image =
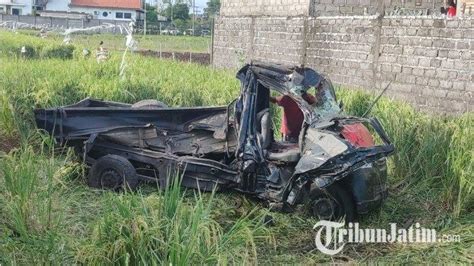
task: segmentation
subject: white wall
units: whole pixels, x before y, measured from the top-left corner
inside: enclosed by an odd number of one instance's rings
[[[70,0],[49,0],[46,6],[46,10],[53,11],[70,11],[69,4],[70,4]]]
[[[116,18],[116,12],[127,13],[131,13],[132,19],[137,20],[137,11],[133,10],[110,8],[81,7],[69,6],[71,0],[49,0],[46,6],[46,10],[51,11],[77,12],[90,14],[96,19],[121,20],[127,21],[131,19],[120,18]],[[16,6],[12,8],[17,8],[22,10],[20,15],[31,15],[33,6],[33,0],[12,0],[16,4],[22,4],[22,6]],[[0,6],[3,6],[7,4],[11,5],[11,0],[0,0]],[[106,12],[108,16],[104,16],[104,12]],[[95,14],[96,11],[99,14]]]
[[[136,19],[137,17],[137,12],[134,10],[118,9],[112,8],[108,8],[78,7],[71,7],[69,11],[87,13],[92,15],[96,19],[119,20],[130,20],[128,19],[117,19],[116,16],[116,12],[127,13],[131,13],[132,17],[132,19]],[[107,14],[107,16],[102,15],[105,11]],[[98,12],[98,16],[96,13],[94,12]]]
[[[6,10],[6,6],[9,6],[9,14],[11,14],[11,9],[20,9],[21,11],[21,15],[28,15],[32,14],[32,4],[33,0],[16,0],[12,1],[8,0],[0,0],[0,6],[4,7],[4,13]],[[13,2],[13,6],[12,4]]]

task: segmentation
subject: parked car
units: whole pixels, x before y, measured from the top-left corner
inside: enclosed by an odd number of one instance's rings
[[[173,35],[175,36],[180,34],[180,31],[177,29],[163,29],[165,30],[161,30],[160,33],[162,35]]]
[[[195,34],[194,35],[194,30],[192,29],[187,29],[183,32],[183,36],[184,35],[194,36]]]
[[[387,173],[386,158],[395,150],[376,117],[368,119],[345,115],[337,102],[333,86],[328,79],[311,69],[299,67],[288,67],[274,64],[252,63],[242,68],[236,75],[241,83],[241,96],[227,106],[215,107],[185,107],[171,108],[155,100],[145,100],[132,105],[120,103],[86,99],[76,104],[57,108],[35,110],[36,125],[55,137],[61,144],[73,147],[83,156],[85,163],[89,166],[88,183],[91,187],[117,190],[127,187],[133,189],[142,181],[158,182],[162,186],[166,186],[171,178],[182,176],[182,186],[208,191],[232,189],[266,201],[272,208],[293,210],[295,206],[302,204],[307,207],[308,212],[322,219],[338,219],[344,216],[347,221],[354,220],[357,214],[363,214],[379,206],[387,196]],[[269,109],[271,92],[287,95],[296,101],[304,115],[304,122],[298,143],[275,140]],[[316,96],[317,102],[311,106],[302,97],[302,91],[308,91]]]

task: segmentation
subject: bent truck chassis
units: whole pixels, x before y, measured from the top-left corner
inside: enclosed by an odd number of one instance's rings
[[[311,69],[255,63],[245,67],[237,74],[242,86],[240,98],[225,107],[169,108],[163,105],[144,104],[132,105],[87,99],[73,105],[56,108],[35,110],[37,126],[55,137],[61,144],[74,147],[83,155],[86,163],[92,167],[89,179],[101,181],[93,184],[109,184],[110,176],[128,174],[143,180],[156,181],[165,186],[168,180],[179,173],[183,175],[182,185],[208,191],[214,189],[232,189],[252,195],[278,206],[293,206],[301,203],[310,204],[313,213],[321,218],[333,219],[344,216],[349,220],[378,206],[387,195],[386,180],[386,158],[394,149],[377,119],[368,119],[345,116],[340,110],[330,81]],[[269,112],[271,91],[291,97],[300,107],[305,119],[298,143],[275,141]],[[313,89],[318,101],[315,105],[309,105],[302,97],[302,91]],[[381,143],[376,146],[372,133]],[[367,127],[374,129],[371,134]],[[122,176],[126,180],[133,177]]]

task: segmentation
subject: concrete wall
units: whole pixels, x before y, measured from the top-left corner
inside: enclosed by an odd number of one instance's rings
[[[53,11],[70,11],[69,4],[70,4],[70,0],[48,0],[46,7],[46,10]]]
[[[223,16],[240,16],[244,15],[249,16],[288,16],[309,15],[309,8],[311,0],[222,0],[221,5],[220,14]]]
[[[313,17],[309,16],[291,17],[257,17],[253,16],[229,17],[222,16],[215,21],[214,65],[218,67],[235,68],[253,59],[294,64],[306,64],[328,75],[335,83],[349,87],[358,87],[370,90],[375,87],[379,88],[392,81],[388,95],[407,101],[423,110],[444,113],[459,113],[474,110],[474,18],[449,19],[429,17],[363,16],[333,16]]]
[[[380,1],[381,4],[383,0],[312,0],[311,3],[311,12],[310,12],[312,16],[319,16],[323,15],[327,16],[334,15],[354,15],[375,14]]]
[[[409,13],[428,14],[439,13],[442,6],[444,6],[444,0],[312,0],[311,5],[312,10],[310,13],[314,16],[327,15],[371,15],[382,12],[378,8],[384,7],[385,12],[389,13],[396,11],[402,13]]]
[[[295,17],[291,18],[281,17],[241,17],[239,18],[218,18],[215,27],[214,54],[214,65],[225,68],[230,68],[241,65],[245,62],[253,59],[292,64],[302,62],[303,45],[304,37],[304,24],[307,19]]]
[[[440,8],[444,5],[445,0],[222,0],[220,14],[223,16],[293,16],[306,15],[315,16],[354,15],[372,15],[378,13],[380,6],[384,6],[386,12],[393,12],[395,9],[401,12],[413,11],[434,14],[432,13],[439,13]]]
[[[374,59],[376,54],[376,49],[374,46],[377,36],[377,20],[370,18],[331,18],[315,18],[309,19],[308,27],[309,29],[306,38],[307,42],[306,55],[306,64],[314,67],[321,72],[328,74],[333,81],[342,85],[370,88],[375,86],[374,75]]]
[[[412,19],[392,17],[388,17],[383,20],[380,42],[380,49],[381,55],[378,60],[377,69],[378,78],[382,80],[394,80],[393,90],[397,97],[424,107],[429,112],[434,111],[451,112],[474,111],[474,19]]]

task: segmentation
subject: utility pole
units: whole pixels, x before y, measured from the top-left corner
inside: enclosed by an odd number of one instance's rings
[[[192,33],[194,37],[195,35],[195,17],[196,13],[195,0],[193,0],[193,14],[192,29]]]
[[[144,33],[142,34],[146,35],[147,31],[147,7],[146,0],[144,0]]]
[[[463,3],[462,2],[464,1],[460,0],[457,0],[456,3],[457,6],[456,7],[457,11],[456,9],[456,16],[461,16],[463,12],[461,11],[463,11],[462,8]]]
[[[174,28],[173,17],[173,1],[170,1],[169,6],[170,4],[170,12],[171,14],[170,13],[171,26],[172,24]]]

